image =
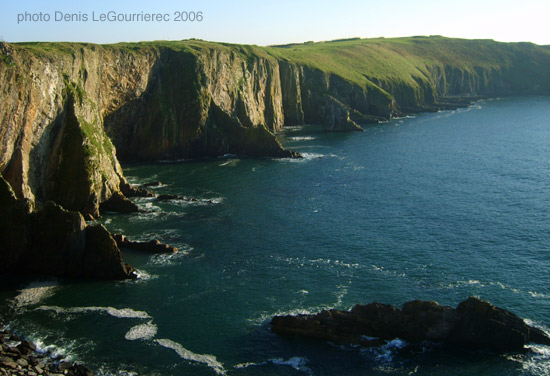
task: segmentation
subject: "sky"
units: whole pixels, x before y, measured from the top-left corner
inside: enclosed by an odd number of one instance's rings
[[[9,42],[36,41],[75,41],[101,43],[114,43],[123,41],[178,40],[192,38],[232,43],[266,45],[320,41],[356,37],[366,38],[423,35],[437,35],[473,39],[492,39],[505,42],[530,42],[550,46],[550,31],[546,24],[550,16],[550,0],[476,0],[449,1],[441,0],[404,1],[400,0],[342,0],[338,1],[306,0],[250,1],[186,0],[97,0],[93,1],[57,0],[0,0],[0,39]],[[160,14],[161,20],[144,21],[138,18],[150,13]],[[116,19],[127,15],[137,14],[138,19],[133,21]],[[115,19],[100,21],[102,17]]]

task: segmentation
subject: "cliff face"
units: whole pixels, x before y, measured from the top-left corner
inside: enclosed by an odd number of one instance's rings
[[[71,210],[79,211],[85,214],[97,215],[98,204],[111,196],[124,180],[114,146],[104,132],[103,115],[143,90],[147,75],[147,59],[138,62],[125,58],[124,54],[114,55],[101,48],[83,46],[68,53],[62,52],[11,50],[9,63],[0,64],[0,76],[3,105],[0,111],[1,130],[0,145],[0,170],[13,188],[18,198],[42,201],[52,200]],[[138,64],[141,69],[138,74],[135,68]]]
[[[122,202],[133,210],[138,208],[124,200],[124,193],[133,192],[124,178],[118,160],[158,160],[235,154],[276,157],[294,157],[298,154],[283,149],[273,134],[286,125],[321,123],[326,131],[363,130],[357,125],[385,120],[404,113],[443,109],[467,103],[469,98],[526,94],[550,94],[550,49],[526,43],[507,44],[490,41],[472,41],[434,37],[428,38],[415,37],[398,39],[355,40],[274,47],[241,46],[200,41],[160,42],[108,45],[58,43],[0,44],[0,125],[0,173],[13,189],[16,197],[32,211],[35,205],[51,200],[69,210],[97,218],[101,203]]]
[[[289,157],[295,154],[283,149],[273,135],[285,125],[321,123],[327,131],[362,130],[357,124],[384,120],[403,113],[444,108],[470,97],[550,93],[550,50],[531,44],[506,44],[487,41],[470,41],[433,37],[390,40],[360,40],[265,48],[194,41],[109,45],[47,43],[41,44],[1,45],[0,90],[3,105],[0,109],[0,171],[13,188],[18,198],[28,198],[31,202],[53,200],[68,209],[97,216],[99,204],[110,198],[125,182],[118,160],[149,160],[215,156],[228,153],[261,156]]]
[[[177,50],[152,47],[136,49],[77,44],[70,46],[53,44],[28,48],[4,45],[6,61],[0,67],[1,93],[4,105],[0,110],[1,131],[0,138],[0,171],[10,183],[19,198],[42,201],[53,200],[68,209],[97,216],[99,204],[110,198],[125,181],[117,158],[149,160],[222,155],[228,153],[264,156],[290,157],[295,154],[283,149],[272,133],[282,128],[284,121],[278,61],[266,56],[247,55],[228,49]]]
[[[139,96],[105,116],[105,128],[117,147],[119,156],[124,159],[165,159],[223,155],[227,153],[272,156],[293,156],[290,152],[285,151],[272,134],[283,127],[284,120],[278,64],[275,60],[266,56],[246,55],[241,51],[227,48],[207,48],[197,50],[176,50],[165,48],[159,49],[159,55],[152,68],[145,91]]]

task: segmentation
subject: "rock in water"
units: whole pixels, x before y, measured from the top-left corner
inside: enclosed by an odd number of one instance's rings
[[[101,211],[109,211],[121,213],[132,213],[139,212],[139,207],[133,202],[127,198],[120,192],[115,192],[108,200],[101,203],[99,207]]]
[[[509,351],[518,351],[522,349],[526,343],[534,342],[539,344],[550,345],[550,338],[540,329],[529,326],[520,318],[513,313],[476,298],[471,297],[459,304],[456,310],[461,318],[448,338],[451,343],[468,347],[481,348],[486,348],[491,350],[500,352]]]
[[[0,216],[0,272],[16,272],[45,274],[56,276],[114,279],[135,278],[132,268],[123,263],[121,252],[111,234],[102,226],[87,226],[82,215],[78,212],[66,210],[53,202],[48,202],[32,213],[26,200],[17,200],[11,186],[0,176],[0,201],[4,216]]]
[[[122,254],[119,249],[116,242],[106,228],[102,225],[96,225],[86,227],[86,244],[84,258],[82,264],[84,269],[82,274],[86,276],[90,276],[107,279],[117,279],[136,278],[135,270],[129,265],[124,263]]]
[[[173,253],[178,252],[178,249],[163,243],[156,239],[145,242],[135,241],[130,240],[125,236],[121,234],[114,234],[113,237],[117,244],[119,248],[124,248],[153,253]]]
[[[470,297],[455,309],[433,302],[416,300],[404,304],[401,310],[391,305],[376,303],[357,305],[350,311],[326,310],[314,315],[282,316],[275,316],[270,323],[273,332],[284,335],[297,335],[310,338],[336,342],[372,346],[381,345],[384,341],[398,338],[411,342],[433,341],[470,348],[485,349],[498,352],[515,351],[522,351],[527,343],[533,342],[550,346],[550,337],[541,330],[528,325],[520,318],[508,311],[474,297]]]

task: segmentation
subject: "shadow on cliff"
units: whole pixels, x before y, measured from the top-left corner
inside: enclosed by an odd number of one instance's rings
[[[152,68],[149,76],[147,88],[141,96],[129,100],[104,118],[104,125],[107,133],[117,148],[117,157],[121,160],[164,160],[224,155],[229,153],[253,156],[280,157],[293,157],[294,153],[284,150],[275,137],[264,125],[253,126],[242,108],[243,104],[237,100],[234,113],[226,113],[214,100],[206,85],[209,79],[201,68],[196,56],[189,52],[164,49]]]

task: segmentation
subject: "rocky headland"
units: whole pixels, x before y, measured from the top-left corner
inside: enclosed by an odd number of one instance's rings
[[[303,337],[332,342],[365,346],[380,346],[390,340],[399,339],[412,343],[419,343],[425,341],[435,342],[472,349],[483,349],[498,352],[523,352],[526,344],[532,343],[550,345],[550,337],[542,330],[528,325],[520,318],[511,312],[474,297],[470,297],[455,308],[440,305],[436,302],[415,300],[405,303],[400,310],[392,305],[373,303],[365,305],[357,305],[348,311],[334,310],[324,310],[315,315],[276,316],[270,321],[271,330],[277,334]]]
[[[477,98],[550,93],[550,49],[528,43],[501,43],[485,40],[467,40],[438,37],[413,37],[394,39],[356,39],[319,43],[264,47],[216,43],[196,40],[99,45],[84,43],[0,43],[0,163],[2,206],[13,215],[14,221],[4,219],[0,231],[4,235],[0,247],[1,272],[12,271],[101,278],[125,278],[134,276],[130,267],[124,264],[117,244],[105,228],[86,224],[106,211],[134,213],[140,210],[128,197],[153,197],[153,192],[127,184],[119,160],[159,160],[216,156],[231,154],[259,157],[300,157],[297,153],[284,149],[274,135],[286,125],[322,124],[325,131],[361,131],[361,125],[387,120],[407,113],[460,107]],[[172,198],[161,194],[159,200]],[[56,260],[49,266],[44,260]]]

